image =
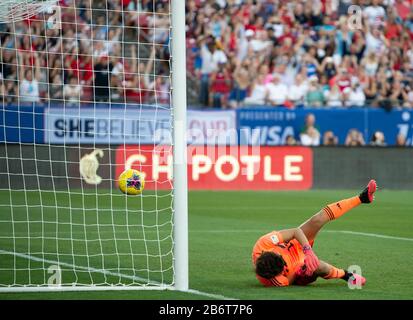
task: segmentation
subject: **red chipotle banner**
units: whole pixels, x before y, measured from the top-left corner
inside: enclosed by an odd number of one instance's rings
[[[304,190],[312,187],[313,169],[312,149],[303,147],[236,146],[188,146],[188,183],[189,189],[232,190]],[[126,145],[118,148],[116,152],[116,177],[126,168],[134,168],[144,173],[146,182],[145,189],[170,189],[172,185],[173,163],[172,146],[151,146],[147,145],[141,146]]]

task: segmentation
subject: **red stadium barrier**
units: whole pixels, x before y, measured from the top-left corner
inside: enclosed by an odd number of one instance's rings
[[[217,146],[213,147],[201,146],[188,146],[188,183],[189,189],[196,190],[303,190],[312,188],[313,178],[313,150],[305,147],[259,147]],[[126,168],[134,168],[144,173],[146,182],[145,189],[172,189],[171,179],[173,170],[172,165],[172,146],[135,146],[127,145],[118,147],[116,151],[116,177]]]

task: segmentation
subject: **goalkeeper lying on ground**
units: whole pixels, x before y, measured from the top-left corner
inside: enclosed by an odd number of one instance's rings
[[[376,190],[376,182],[372,179],[360,195],[333,203],[328,205],[297,228],[271,232],[261,237],[256,243],[253,249],[252,258],[258,280],[266,286],[286,286],[292,284],[301,285],[305,285],[315,281],[319,277],[326,279],[342,279],[346,281],[350,279],[351,283],[364,285],[366,281],[364,277],[354,273],[350,273],[345,270],[337,268],[325,262],[318,259],[312,249],[315,238],[320,229],[328,222],[338,218],[348,211],[363,203],[371,203],[374,199],[374,193]]]

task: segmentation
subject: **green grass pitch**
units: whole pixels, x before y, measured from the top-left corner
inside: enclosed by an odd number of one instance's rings
[[[339,267],[359,265],[368,282],[362,290],[350,290],[342,280],[318,280],[307,287],[264,288],[255,279],[251,263],[251,250],[258,237],[272,230],[296,226],[328,203],[351,196],[359,191],[353,190],[329,191],[314,190],[302,192],[216,192],[198,191],[189,193],[190,288],[204,292],[239,299],[413,299],[413,219],[411,207],[413,191],[379,191],[373,204],[360,206],[325,227],[316,240],[314,248],[319,258]],[[112,197],[107,195],[79,194],[71,197],[61,194],[29,192],[25,195],[15,195],[13,214],[14,219],[21,222],[15,225],[14,232],[9,222],[12,212],[2,207],[0,215],[0,250],[27,253],[29,248],[32,256],[69,263],[73,262],[72,253],[76,255],[75,265],[83,267],[78,273],[63,272],[62,276],[85,283],[90,280],[90,273],[96,283],[105,282],[105,275],[93,272],[83,272],[89,268],[101,268],[103,259],[106,266],[117,266],[125,275],[134,273],[143,277],[147,275],[141,266],[143,257],[138,254],[147,251],[150,255],[162,252],[162,258],[149,257],[153,272],[150,276],[160,281],[169,281],[173,270],[168,270],[161,274],[157,270],[171,263],[169,234],[172,226],[168,223],[170,206],[170,198],[166,194],[160,198],[150,197],[128,199],[127,205],[131,210],[129,215],[122,214],[123,197]],[[208,296],[170,291],[108,291],[100,292],[0,293],[0,299],[208,299]],[[9,283],[15,279],[19,282],[44,282],[47,275],[42,269],[43,263],[39,261],[30,261],[31,275],[26,272],[29,263],[27,259],[0,253],[0,283]],[[0,192],[0,204],[10,203],[10,192]],[[32,206],[29,211],[24,208],[25,203],[34,204],[40,201],[47,206],[42,209]],[[27,214],[31,220],[30,233],[37,236],[27,242]],[[131,281],[112,275],[106,275],[108,281]],[[108,210],[95,211],[98,202],[100,208],[116,208],[115,213]],[[112,240],[115,232],[119,240],[116,249]],[[52,207],[57,203],[62,207],[57,214]],[[148,228],[143,230],[138,227],[143,219]],[[149,211],[141,215],[139,210],[142,206]],[[144,249],[140,240],[144,236],[147,244]],[[153,214],[152,209],[162,210],[163,214]],[[17,271],[6,271],[15,263]],[[42,257],[41,248],[51,254]],[[58,213],[59,225],[52,223]],[[120,255],[121,259],[112,254],[115,249]],[[14,243],[10,240],[13,233],[17,238]],[[164,240],[160,244],[154,240],[159,237]],[[75,241],[70,240],[70,234],[75,235]],[[91,240],[86,247],[84,238]],[[153,227],[154,223],[161,224],[160,228]],[[68,206],[80,208],[70,211]],[[50,223],[40,224],[41,219]],[[58,256],[52,252],[63,253]],[[130,252],[136,253],[131,258]]]

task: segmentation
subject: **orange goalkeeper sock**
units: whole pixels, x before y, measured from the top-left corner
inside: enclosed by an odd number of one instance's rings
[[[330,279],[339,279],[343,278],[346,274],[345,270],[336,268],[332,266],[328,274],[322,277],[327,280]]]
[[[359,197],[360,196],[356,196],[351,198],[342,200],[335,203],[330,204],[323,208],[323,210],[329,220],[333,220],[338,218],[348,211],[352,209],[361,204],[361,201]]]

